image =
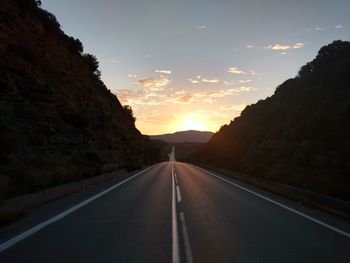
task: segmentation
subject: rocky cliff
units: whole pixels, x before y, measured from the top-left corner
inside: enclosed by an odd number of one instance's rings
[[[5,197],[17,195],[41,189],[49,186],[96,175],[107,170],[127,167],[132,168],[142,166],[143,138],[139,131],[135,128],[134,119],[129,109],[124,108],[117,99],[106,87],[100,79],[97,60],[91,55],[83,54],[83,47],[80,41],[64,34],[54,16],[38,7],[36,1],[28,0],[0,0],[0,167],[0,193]]]
[[[257,176],[321,193],[350,200],[350,55],[350,42],[334,41],[333,43],[320,49],[316,58],[302,67],[297,76],[286,81],[277,88],[273,96],[246,107],[242,112],[240,117],[235,118],[229,125],[224,125],[205,147],[194,156],[194,160],[198,160],[215,166],[238,170]]]

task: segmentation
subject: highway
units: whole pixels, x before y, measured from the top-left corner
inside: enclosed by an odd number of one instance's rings
[[[247,186],[237,187],[237,183],[189,164],[177,162],[170,156],[171,161],[157,164],[124,181],[119,182],[79,201],[72,201],[71,208],[51,214],[39,222],[28,224],[26,229],[18,227],[11,235],[4,238],[0,230],[0,262],[121,262],[243,262],[350,262],[350,245],[349,224],[335,226],[334,221],[328,222],[328,216],[315,218],[315,214],[308,215],[305,209],[298,214],[297,206],[287,209],[293,205],[282,199]]]

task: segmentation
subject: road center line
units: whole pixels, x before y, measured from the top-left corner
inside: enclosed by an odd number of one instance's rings
[[[176,188],[177,192],[177,202],[181,202],[182,200],[181,192],[179,187],[177,184]]]
[[[54,223],[60,220],[68,215],[85,206],[95,200],[111,191],[129,181],[152,168],[157,164],[154,165],[122,181],[103,191],[91,197],[55,216],[39,224],[20,234],[5,242],[1,244],[0,245],[0,253],[4,251],[30,236],[41,230],[49,225]]]
[[[193,263],[193,259],[192,252],[190,244],[188,231],[187,228],[185,219],[184,214],[183,212],[180,212],[180,218],[182,229],[183,236],[185,249],[186,257],[186,262],[189,263]]]
[[[237,187],[252,194],[272,203],[283,208],[296,214],[320,225],[324,227],[334,231],[348,238],[350,238],[350,233],[344,231],[335,227],[315,218],[290,207],[279,202],[269,198],[261,194],[255,192],[237,184],[231,181],[214,174],[208,171],[197,166],[194,166],[201,170],[208,174],[209,174],[219,179]]]
[[[175,263],[179,263],[180,261],[179,242],[178,233],[177,218],[176,201],[176,197],[174,173],[173,164],[172,165],[172,212],[172,262]]]
[[[178,184],[178,181],[176,172],[174,172],[174,176],[176,184]]]

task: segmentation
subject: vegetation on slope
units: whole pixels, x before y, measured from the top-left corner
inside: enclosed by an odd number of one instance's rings
[[[147,141],[135,127],[135,120],[130,107],[121,105],[116,96],[109,91],[101,80],[98,62],[95,56],[83,53],[83,45],[79,40],[64,34],[54,15],[38,7],[40,1],[28,0],[1,0],[0,11],[0,86],[0,200],[43,189],[52,186],[97,175],[117,169],[134,169],[157,160],[148,155]]]
[[[193,159],[219,167],[242,171],[252,175],[291,185],[344,199],[350,200],[350,55],[350,42],[336,41],[321,48],[316,58],[302,67],[295,78],[287,80],[277,88],[273,96],[267,98],[245,108],[239,117],[235,118],[229,125],[224,125],[212,138],[209,143],[194,155]]]

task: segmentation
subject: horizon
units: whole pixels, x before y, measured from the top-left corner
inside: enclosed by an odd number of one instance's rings
[[[84,1],[59,1],[47,0],[42,2],[42,7],[55,15],[66,33],[81,40],[87,53],[95,54],[99,61],[102,79],[123,105],[131,105],[136,119],[136,126],[143,134],[156,135],[186,130],[194,130],[215,132],[239,115],[246,106],[272,95],[276,87],[288,79],[296,76],[301,66],[312,60],[321,47],[338,39],[349,40],[350,32],[350,19],[348,15],[350,4],[346,1],[309,1],[302,3],[283,3],[276,1],[239,1],[232,3],[225,1],[214,2],[186,1],[165,1],[157,4],[153,1],[104,2]],[[251,10],[261,10],[258,13]]]

